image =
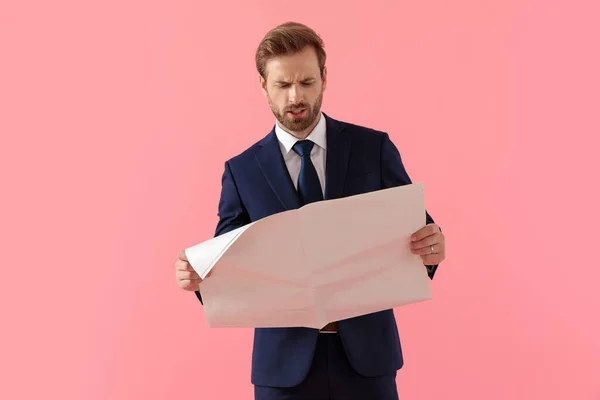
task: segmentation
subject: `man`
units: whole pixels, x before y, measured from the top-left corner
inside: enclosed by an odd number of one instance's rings
[[[295,209],[311,202],[350,196],[411,183],[398,151],[386,133],[336,120],[321,112],[322,96],[327,84],[326,57],[322,41],[314,31],[302,24],[286,23],[271,30],[260,43],[256,53],[256,65],[260,78],[261,89],[276,119],[274,127],[268,135],[245,151],[225,163],[216,236],[276,213]],[[255,330],[251,379],[255,389],[255,400],[296,399],[375,399],[380,400],[397,399],[396,374],[404,363],[393,309],[331,323],[319,330],[306,328],[260,328]],[[430,216],[426,212],[427,225],[414,234],[411,243],[412,252],[421,256],[431,279],[445,255],[445,238]],[[200,280],[181,251],[176,265],[176,277],[181,288],[195,292],[201,303]]]

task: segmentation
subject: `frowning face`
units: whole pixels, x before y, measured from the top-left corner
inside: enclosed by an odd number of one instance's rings
[[[305,138],[318,122],[322,103],[323,95],[326,85],[326,68],[321,76],[316,51],[311,47],[307,47],[303,50],[294,54],[275,57],[267,62],[265,70],[266,80],[261,77],[261,86],[263,93],[267,98],[270,107],[281,127],[296,137]]]

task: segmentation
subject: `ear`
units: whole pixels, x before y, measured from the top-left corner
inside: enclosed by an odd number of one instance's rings
[[[267,89],[267,83],[265,79],[259,74],[259,79],[262,93],[266,98],[268,94]]]
[[[326,89],[327,83],[327,68],[325,65],[323,69],[322,80],[322,90],[324,91]]]

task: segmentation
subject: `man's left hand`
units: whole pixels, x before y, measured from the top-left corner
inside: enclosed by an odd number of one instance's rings
[[[411,242],[410,244],[412,253],[415,254],[420,255],[423,261],[424,265],[428,266],[437,265],[445,259],[445,238],[439,227],[435,224],[432,223],[427,225],[416,232],[411,237]]]

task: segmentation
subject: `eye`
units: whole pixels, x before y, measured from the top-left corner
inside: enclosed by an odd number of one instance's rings
[[[306,86],[311,86],[315,83],[311,81],[312,82],[303,82],[303,85]]]

